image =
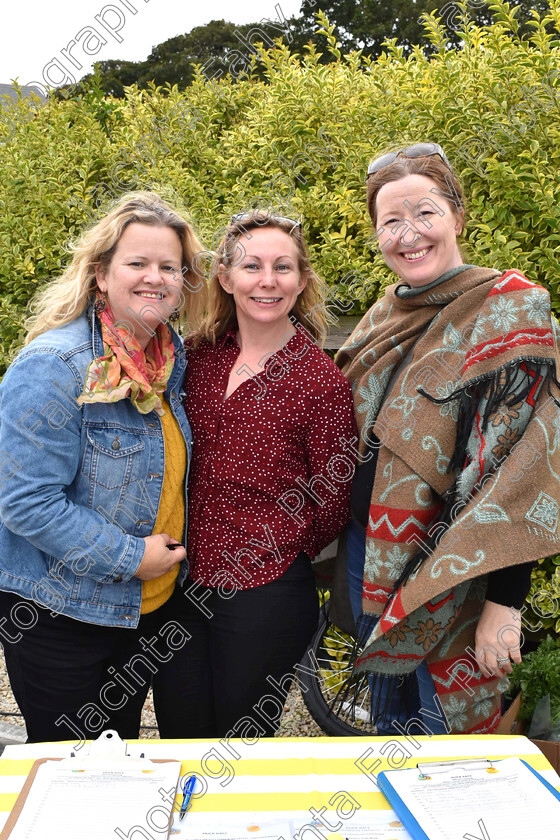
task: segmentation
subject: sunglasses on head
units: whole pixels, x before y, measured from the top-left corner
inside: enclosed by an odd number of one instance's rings
[[[264,224],[269,220],[279,222],[286,222],[292,226],[288,233],[290,234],[297,228],[301,237],[302,224],[301,221],[282,216],[266,213],[264,213],[264,217],[261,221],[257,219],[253,213],[240,213],[233,215],[230,221],[230,226],[237,227],[250,223],[255,225]]]
[[[369,166],[367,172],[366,180],[373,174],[393,163],[397,158],[401,154],[411,159],[438,155],[452,172],[453,170],[441,146],[436,143],[418,143],[406,148],[385,154],[373,161]]]

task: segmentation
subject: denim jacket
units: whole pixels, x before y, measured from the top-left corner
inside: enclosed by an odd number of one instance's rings
[[[104,354],[100,330],[92,315],[84,314],[68,324],[40,335],[21,351],[0,384],[0,590],[11,591],[65,616],[100,625],[137,627],[140,612],[142,581],[133,576],[140,564],[146,544],[141,538],[152,534],[160,502],[164,472],[164,444],[161,420],[154,410],[144,416],[127,400],[78,406],[76,400],[83,390],[86,371],[93,358]],[[193,439],[183,406],[182,386],[186,364],[184,347],[178,336],[172,331],[176,359],[165,394],[186,441],[189,465]],[[181,583],[187,575],[187,564],[183,562],[177,582]],[[185,513],[187,508],[185,476]]]

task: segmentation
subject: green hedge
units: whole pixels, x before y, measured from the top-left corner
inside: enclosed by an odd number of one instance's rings
[[[533,570],[532,575],[531,589],[527,597],[524,611],[523,624],[526,631],[540,633],[542,635],[544,630],[553,630],[556,634],[560,634],[560,554],[539,561],[538,566]]]
[[[560,0],[554,0],[548,16],[535,20],[534,34],[528,41],[516,37],[516,20],[506,3],[492,5],[496,22],[484,30],[465,24],[462,50],[445,50],[445,27],[428,27],[433,43],[441,42],[437,53],[429,59],[419,49],[406,60],[393,43],[375,63],[354,54],[321,66],[313,49],[301,60],[280,47],[263,53],[267,79],[246,76],[234,82],[230,77],[210,83],[200,75],[185,93],[173,89],[128,90],[126,100],[106,99],[95,89],[82,100],[49,100],[42,106],[22,100],[2,110],[0,157],[2,172],[0,187],[0,376],[20,336],[24,307],[38,286],[57,274],[67,259],[66,245],[126,184],[157,189],[187,207],[205,243],[210,245],[230,215],[260,196],[304,217],[314,261],[348,313],[361,313],[391,278],[380,257],[367,243],[371,233],[364,202],[364,173],[369,159],[384,146],[430,138],[441,143],[464,181],[472,215],[467,232],[471,259],[497,267],[516,266],[550,289],[555,307],[560,312],[559,271],[560,213],[559,44]],[[290,161],[299,153],[306,153],[290,172]],[[329,34],[330,49],[336,54],[336,39]]]

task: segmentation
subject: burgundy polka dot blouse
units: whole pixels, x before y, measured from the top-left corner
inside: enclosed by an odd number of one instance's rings
[[[206,586],[246,589],[262,585],[281,576],[302,550],[312,557],[336,537],[348,520],[350,485],[354,470],[356,437],[351,387],[328,356],[299,329],[286,345],[267,360],[265,370],[243,383],[224,401],[229,375],[240,351],[232,330],[220,339],[214,348],[205,341],[194,351],[187,346],[186,409],[193,432],[194,442],[189,482],[188,549],[191,577]]]

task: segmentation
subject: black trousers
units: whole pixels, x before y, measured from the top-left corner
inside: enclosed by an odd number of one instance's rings
[[[0,634],[12,690],[25,720],[29,742],[67,740],[75,738],[96,738],[103,729],[115,729],[122,738],[138,738],[141,712],[151,681],[163,664],[171,661],[188,639],[176,621],[178,609],[184,599],[177,588],[174,594],[162,607],[141,617],[137,629],[107,627],[78,621],[61,615],[52,616],[50,611],[11,593],[0,592]]]
[[[154,676],[154,698],[161,738],[240,737],[271,736],[276,731],[295,666],[301,659],[317,626],[318,618],[318,596],[309,558],[302,554],[278,580],[253,589],[230,592],[231,597],[224,597],[220,590],[196,585],[190,580],[186,582],[180,621],[191,637],[183,649]],[[167,678],[167,669],[173,674],[172,678]]]

